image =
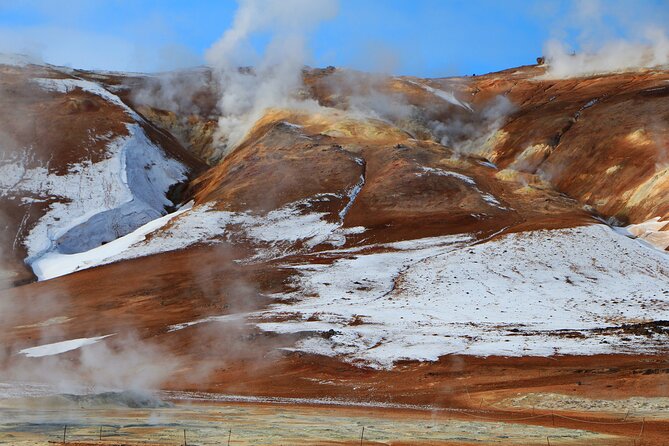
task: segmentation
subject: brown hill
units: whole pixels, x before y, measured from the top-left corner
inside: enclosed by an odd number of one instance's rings
[[[0,77],[10,118],[3,128],[12,138],[0,167],[18,179],[2,185],[8,239],[3,241],[15,287],[4,291],[0,304],[0,366],[5,379],[72,383],[86,386],[147,387],[269,397],[331,398],[482,410],[483,400],[502,404],[525,394],[564,394],[605,399],[660,395],[666,383],[666,341],[669,312],[669,262],[666,255],[601,222],[601,218],[615,217],[618,225],[667,218],[667,71],[648,71],[563,80],[546,79],[541,67],[526,67],[470,78],[445,79],[387,78],[333,69],[306,71],[302,97],[318,102],[309,107],[267,109],[233,151],[216,138],[217,115],[211,79],[188,91],[190,106],[151,103],[141,94],[155,79],[116,73],[94,73],[35,66],[3,66]],[[586,428],[632,439],[638,426],[604,424]],[[659,442],[668,429],[664,420],[647,425],[647,440]],[[610,416],[589,413],[587,421],[610,423]],[[485,414],[499,418],[510,413],[492,406]],[[43,281],[31,283],[25,260]],[[571,420],[570,428],[584,428],[584,422]]]

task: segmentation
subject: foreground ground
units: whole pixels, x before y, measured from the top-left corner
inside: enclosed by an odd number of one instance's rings
[[[228,444],[257,445],[301,444],[306,445],[350,445],[362,443],[369,445],[469,445],[474,444],[527,445],[562,444],[626,445],[633,444],[642,445],[661,444],[667,433],[668,422],[655,410],[632,414],[566,412],[535,409],[507,410],[486,408],[474,409],[448,409],[357,407],[344,407],[283,402],[271,404],[263,403],[178,402],[170,407],[137,409],[80,404],[79,408],[66,399],[52,397],[32,402],[36,405],[29,414],[5,400],[2,405],[3,425],[3,443],[23,446],[62,442],[63,433],[67,444],[83,445],[144,444],[176,445],[184,443],[184,431],[188,445]]]
[[[666,377],[669,367],[666,357],[611,356],[544,358],[475,358],[467,356],[445,358],[436,363],[405,363],[393,371],[361,369],[310,355],[287,354],[271,366],[240,374],[242,364],[235,364],[221,377],[215,393],[199,391],[162,391],[146,402],[130,403],[149,407],[129,408],[127,400],[64,397],[48,386],[6,384],[2,388],[4,397],[0,403],[0,441],[4,444],[35,445],[58,440],[67,424],[69,444],[97,439],[102,425],[104,444],[131,444],[149,441],[161,444],[183,444],[184,428],[191,444],[224,444],[231,428],[233,432],[231,444],[359,444],[361,430],[365,427],[365,444],[469,445],[474,444],[526,445],[543,444],[663,445],[669,433],[669,399],[666,395]],[[171,401],[173,405],[163,408],[163,401]]]

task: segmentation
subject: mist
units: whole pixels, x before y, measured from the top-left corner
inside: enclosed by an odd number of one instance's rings
[[[181,116],[196,115],[208,115],[213,110],[204,103],[197,100],[199,96],[203,96],[217,93],[211,81],[211,77],[208,72],[200,68],[172,71],[149,76],[139,78],[139,88],[131,88],[133,102],[138,105],[145,105],[162,110],[169,111]]]
[[[168,349],[145,339],[141,339],[135,331],[123,326],[108,328],[109,332],[101,333],[95,324],[85,333],[73,335],[71,330],[77,319],[72,310],[74,304],[67,288],[53,290],[49,288],[32,286],[24,291],[20,288],[4,295],[0,302],[0,329],[3,334],[3,341],[0,347],[0,382],[36,383],[49,385],[55,391],[73,393],[90,393],[108,390],[125,390],[148,391],[160,388],[181,364],[180,360],[169,353]],[[35,347],[80,337],[93,337],[107,334],[108,337],[96,343],[63,353],[34,357],[21,353],[23,349]]]
[[[486,103],[479,109],[469,114],[463,113],[453,115],[438,121],[430,121],[429,127],[433,135],[442,145],[453,148],[459,154],[487,156],[486,149],[486,140],[498,130],[505,122],[508,116],[518,109],[505,95],[498,95]]]
[[[166,348],[141,340],[133,333],[112,336],[101,342],[67,353],[39,358],[28,358],[15,351],[11,354],[6,353],[0,375],[3,381],[22,383],[36,383],[49,385],[56,392],[80,394],[127,390],[146,392],[158,389],[168,380],[181,364],[178,359],[170,356]]]
[[[669,64],[669,39],[664,31],[658,29],[648,30],[646,39],[639,42],[631,42],[623,40],[618,40],[606,43],[594,52],[571,53],[566,45],[554,40],[548,42],[545,47],[545,56],[549,68],[548,73],[549,77],[563,78],[606,73],[656,67]]]
[[[544,57],[548,68],[546,76],[550,78],[564,78],[652,68],[669,64],[669,39],[667,31],[667,25],[653,16],[652,11],[643,11],[643,7],[635,3],[625,2],[604,2],[591,0],[579,2],[574,2],[563,23],[554,27],[553,32],[556,36],[544,44]],[[571,27],[577,33],[575,46],[571,46],[565,43],[564,36],[569,33]]]
[[[302,83],[302,70],[309,60],[308,37],[320,22],[333,18],[338,11],[338,2],[334,0],[289,0],[281,2],[268,2],[260,0],[243,0],[239,4],[232,26],[206,53],[206,61],[212,68],[221,92],[218,107],[221,114],[215,138],[223,142],[228,150],[235,147],[266,109],[276,107],[301,109],[316,106],[316,102],[300,98],[299,93]],[[268,34],[272,37],[260,55],[253,50],[252,38]]]
[[[359,118],[368,118],[385,120],[393,123],[416,116],[418,109],[410,103],[403,94],[389,91],[388,83],[392,78],[384,74],[367,73],[349,70],[336,70],[325,78],[324,83],[330,95],[328,104],[322,104],[346,110]]]

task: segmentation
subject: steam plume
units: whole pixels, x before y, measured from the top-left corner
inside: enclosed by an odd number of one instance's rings
[[[301,72],[308,59],[307,37],[320,22],[332,18],[337,13],[338,5],[336,0],[289,0],[278,2],[259,0],[241,0],[232,26],[208,51],[205,57],[220,85],[221,97],[218,104],[221,115],[218,124],[218,130],[215,136],[227,145],[228,150],[238,144],[264,110],[271,107],[297,108],[315,106],[315,102],[300,100],[298,95],[302,82]],[[264,52],[258,55],[253,51],[251,40],[256,34],[271,34],[271,39]]]
[[[638,17],[636,11],[639,7],[636,3],[614,2],[601,3],[595,0],[576,2],[567,17],[569,23],[578,30],[577,52],[558,39],[552,39],[545,44],[544,52],[548,66],[547,77],[562,78],[655,67],[669,64],[669,42],[666,26],[662,22],[653,23],[652,17]],[[613,29],[619,29],[624,38],[613,38]],[[565,34],[567,30],[559,29],[559,34]]]

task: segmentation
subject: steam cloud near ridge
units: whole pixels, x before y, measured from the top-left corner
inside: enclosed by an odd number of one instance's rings
[[[168,73],[148,80],[134,95],[138,103],[182,113],[201,113],[192,100],[194,93],[201,89],[214,93],[218,99],[216,108],[217,128],[213,138],[218,152],[224,156],[236,147],[268,108],[281,108],[312,112],[326,111],[323,107],[305,94],[302,73],[309,60],[308,38],[321,22],[334,18],[338,11],[338,0],[289,0],[285,2],[272,2],[264,0],[241,0],[232,25],[207,52],[206,61],[212,72],[212,83],[196,72],[185,75]],[[413,124],[424,119],[422,112],[410,104],[402,94],[394,94],[384,90],[382,86],[388,79],[387,75],[343,70],[328,76],[329,87],[344,101],[334,108],[343,108],[360,119],[382,119],[409,130]],[[473,115],[464,117],[457,114],[444,121],[423,122],[436,140],[451,146],[458,151],[471,152],[472,148],[464,146],[467,139],[479,138],[482,133],[487,135],[499,126],[512,107],[503,97]],[[270,40],[261,55],[256,53],[251,41],[258,36],[270,36]],[[379,72],[386,72],[387,68],[385,62]]]
[[[260,0],[241,0],[232,27],[207,51],[206,58],[219,84],[221,96],[218,105],[221,113],[215,138],[225,140],[228,150],[235,147],[267,108],[277,107],[302,109],[317,106],[316,101],[300,100],[297,96],[302,84],[302,70],[308,59],[307,37],[319,23],[334,17],[338,9],[338,0],[287,0],[279,2]],[[251,43],[252,36],[269,32],[272,37],[263,54],[255,55]]]
[[[546,76],[550,78],[564,78],[655,67],[669,64],[669,39],[666,25],[661,23],[653,23],[650,17],[637,17],[634,10],[639,6],[634,3],[616,2],[601,2],[597,0],[575,1],[566,19],[570,26],[577,29],[579,33],[577,41],[579,50],[575,51],[560,39],[551,39],[544,45],[544,54],[548,68]],[[614,38],[612,32],[613,26],[624,31],[626,38]],[[564,31],[559,27],[555,30],[559,33]],[[631,22],[628,16],[634,18]]]

